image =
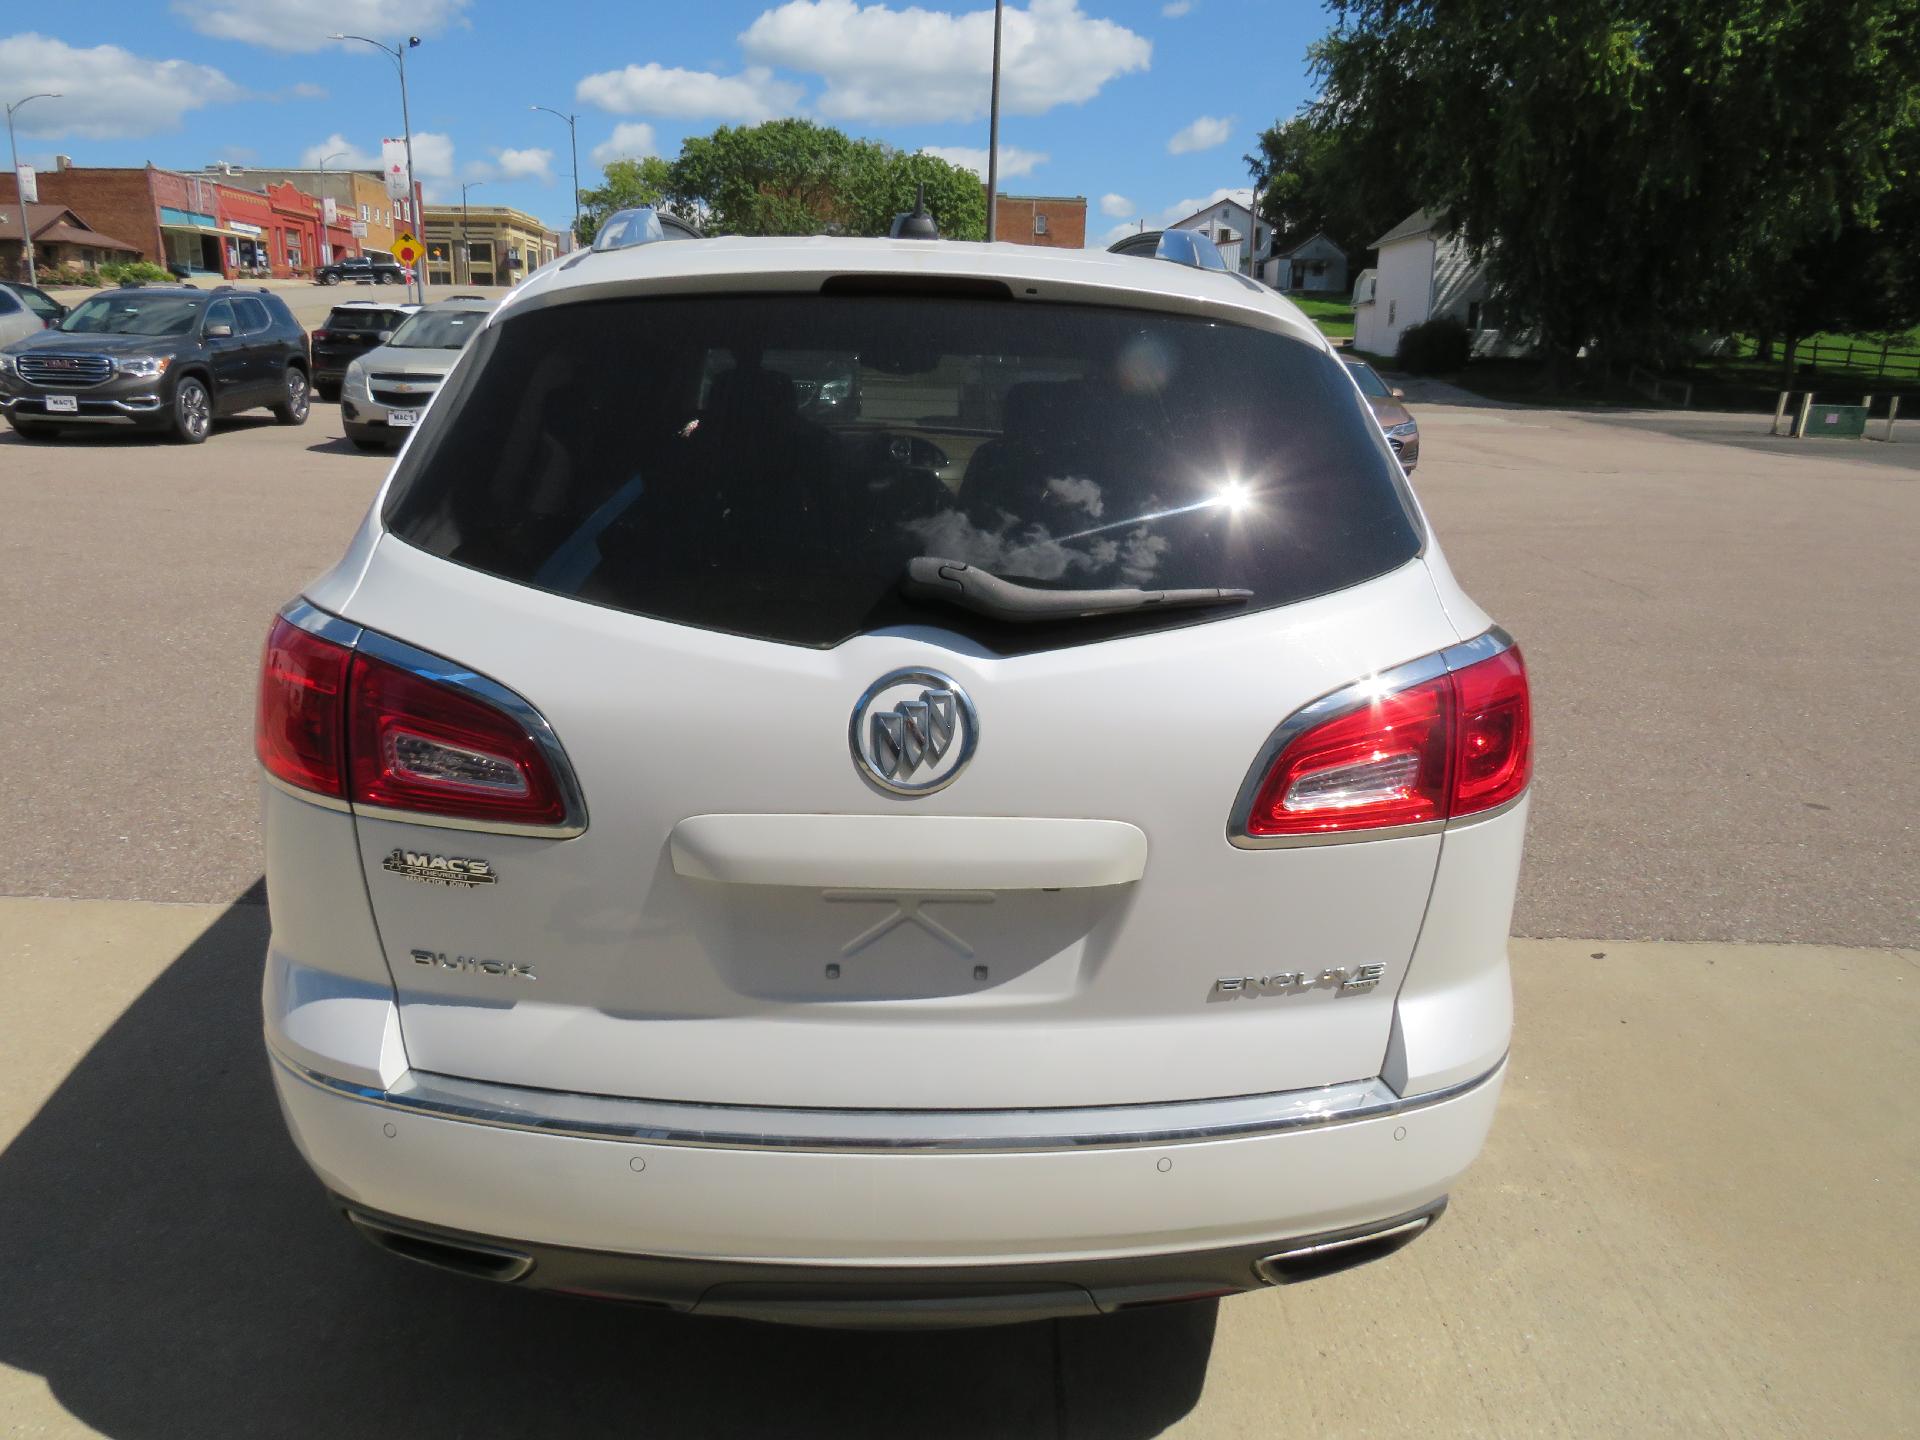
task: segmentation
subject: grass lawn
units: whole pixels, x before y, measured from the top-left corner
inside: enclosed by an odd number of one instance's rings
[[[1354,311],[1349,294],[1310,294],[1302,292],[1291,292],[1286,295],[1330,338],[1352,338],[1354,334]]]

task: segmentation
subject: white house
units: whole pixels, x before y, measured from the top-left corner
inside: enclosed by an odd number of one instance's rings
[[[1276,252],[1263,267],[1262,278],[1278,289],[1344,294],[1348,287],[1348,256],[1323,233],[1315,233],[1297,246]]]
[[[1474,354],[1523,354],[1527,346],[1509,340],[1490,324],[1486,267],[1475,263],[1461,235],[1446,228],[1443,218],[1423,210],[1415,212],[1373,243],[1378,252],[1376,264],[1355,278],[1355,350],[1392,357],[1406,328],[1437,316],[1453,316],[1471,331]]]
[[[1263,269],[1262,279],[1266,278],[1272,238],[1269,225],[1253,215],[1247,204],[1231,198],[1222,198],[1167,227],[1195,231],[1211,238],[1217,245],[1229,269],[1238,272],[1245,270],[1245,243],[1249,234],[1253,235],[1253,252]]]

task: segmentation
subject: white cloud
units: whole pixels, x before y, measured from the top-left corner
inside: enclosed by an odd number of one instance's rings
[[[417,181],[451,179],[455,171],[454,158],[454,145],[449,135],[439,132],[415,132],[412,137],[413,169]]]
[[[286,93],[291,98],[303,100],[323,100],[328,98],[329,93],[325,87],[312,82],[302,81],[292,85]]]
[[[0,95],[13,99],[40,92],[58,92],[62,98],[37,100],[14,116],[19,135],[103,139],[140,136],[178,128],[185,113],[203,106],[246,98],[244,90],[218,69],[181,60],[153,60],[109,44],[84,49],[33,32],[0,38]]]
[[[1231,135],[1233,122],[1231,117],[1214,117],[1202,115],[1178,132],[1167,143],[1168,152],[1176,155],[1211,149],[1225,142]]]
[[[350,142],[340,132],[335,132],[321,142],[307,147],[301,154],[300,168],[318,168],[324,159],[329,169],[380,170],[382,166],[378,150],[364,150]]]
[[[496,150],[495,155],[498,175],[504,179],[534,179],[549,185],[554,179],[551,168],[555,153],[549,148],[509,149]]]
[[[1133,201],[1126,196],[1110,192],[1100,197],[1099,208],[1103,215],[1116,218],[1135,215],[1137,211]]]
[[[285,52],[312,52],[329,46],[331,33],[359,33],[388,41],[389,36],[433,35],[461,18],[469,0],[173,0],[172,10],[199,32],[217,38],[259,45]]]
[[[642,122],[624,122],[617,125],[609,139],[594,147],[589,156],[593,163],[604,166],[616,160],[644,158],[658,153],[656,138],[652,125]]]
[[[1174,19],[1181,18],[1190,13],[1193,8],[1192,0],[1171,0],[1171,2],[1163,5],[1161,11],[1163,17]]]
[[[749,60],[818,75],[827,83],[818,103],[821,113],[836,119],[870,122],[965,121],[983,116],[988,108],[993,26],[992,7],[961,14],[843,0],[789,0],[759,16],[739,38]],[[1029,0],[1028,7],[1005,9],[1002,54],[1002,106],[1010,114],[1041,114],[1061,104],[1086,102],[1117,76],[1149,68],[1151,42],[1116,22],[1087,16],[1075,0]]]
[[[453,141],[446,133],[422,131],[413,134],[414,179],[420,184],[425,202],[438,203],[458,195],[457,186],[448,186],[455,173]],[[306,147],[301,156],[302,168],[317,168],[326,156],[328,169],[383,170],[383,163],[377,137],[358,145],[336,131],[320,143]]]
[[[1030,151],[1010,146],[1001,146],[999,160],[999,176],[1002,181],[1030,174],[1050,159],[1046,153]],[[973,172],[984,180],[988,167],[988,151],[984,148],[941,146],[922,146],[921,151]]]
[[[577,99],[615,113],[641,113],[685,119],[706,119],[750,123],[792,113],[803,95],[799,86],[775,78],[768,69],[753,66],[733,77],[648,63],[590,75],[578,82]]]

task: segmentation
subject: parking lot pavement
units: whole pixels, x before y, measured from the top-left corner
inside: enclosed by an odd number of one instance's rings
[[[1916,1385],[1920,1140],[1920,954],[1807,947],[1515,942],[1520,1033],[1491,1143],[1436,1231],[1389,1261],[1292,1289],[1103,1319],[929,1335],[814,1332],[679,1317],[494,1289],[378,1255],[333,1217],[281,1128],[258,1039],[257,982],[264,908],[0,899],[0,971],[11,978],[0,1020],[0,1278],[0,1414],[14,1434],[167,1440],[186,1435],[385,1436],[690,1435],[1100,1437],[1786,1435],[1889,1437],[1920,1425]]]
[[[1775,441],[1763,451],[1701,439],[1710,427],[1735,434],[1754,417],[1717,417],[1680,436],[1669,417],[1432,404],[1416,406],[1424,441],[1415,483],[1461,583],[1519,639],[1533,676],[1539,733],[1537,793],[1515,926],[1519,934],[1919,945],[1920,767],[1912,763],[1911,716],[1920,711],[1920,570],[1911,553],[1920,525],[1920,475],[1872,458],[1891,449],[1920,457],[1920,446]]]

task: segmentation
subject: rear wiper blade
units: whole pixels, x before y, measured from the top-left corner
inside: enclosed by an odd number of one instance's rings
[[[1129,612],[1242,603],[1254,597],[1251,589],[1201,588],[1154,590],[1127,588],[1069,590],[1040,588],[1013,582],[966,563],[924,555],[910,560],[901,584],[904,592],[914,598],[941,601],[999,620],[1019,623],[1090,617]]]

